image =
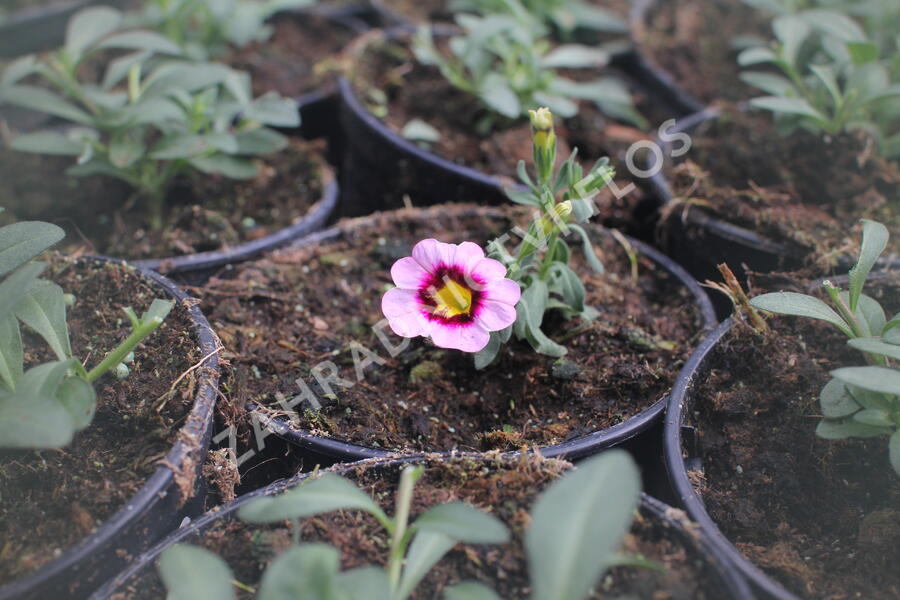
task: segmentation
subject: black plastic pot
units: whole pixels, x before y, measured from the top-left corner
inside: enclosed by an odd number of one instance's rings
[[[719,342],[728,334],[733,324],[732,318],[723,322],[703,340],[682,370],[670,396],[665,419],[665,435],[664,444],[667,469],[680,506],[684,507],[691,519],[696,522],[718,557],[733,564],[753,586],[767,597],[778,600],[800,600],[766,575],[731,544],[706,511],[702,500],[695,491],[688,474],[690,468],[689,463],[697,460],[695,449],[689,448],[696,443],[692,429],[685,427],[685,417],[692,409],[692,389],[695,382],[703,379],[709,371],[709,358]],[[688,456],[686,464],[685,453],[686,446]]]
[[[144,551],[178,525],[185,517],[201,512],[205,492],[200,483],[200,471],[210,443],[219,375],[218,350],[221,344],[197,305],[188,302],[188,296],[172,282],[152,271],[136,269],[147,279],[153,282],[165,296],[176,301],[188,311],[203,360],[200,379],[193,406],[177,436],[176,441],[161,464],[134,497],[95,531],[54,560],[28,576],[0,587],[0,600],[46,600],[50,598],[83,599],[126,564],[129,557]],[[100,258],[87,258],[83,261],[107,261]]]
[[[338,205],[339,193],[338,185],[331,169],[323,166],[322,172],[323,184],[322,198],[315,203],[301,220],[294,224],[258,239],[239,244],[226,250],[212,251],[167,258],[129,261],[137,266],[167,274],[178,274],[178,279],[193,284],[199,284],[205,281],[219,269],[257,257],[265,253],[290,244],[319,229],[325,225]]]
[[[343,442],[292,428],[288,417],[276,417],[270,418],[259,412],[259,420],[280,438],[302,451],[305,465],[310,468],[318,464],[326,466],[339,462],[346,462],[388,456],[389,452],[374,448]],[[555,445],[539,448],[543,457],[576,460],[628,442],[659,423],[665,410],[666,398],[657,401],[636,415],[610,428]],[[712,330],[718,322],[713,307],[706,293],[686,271],[667,257],[648,245],[634,239],[628,239],[636,252],[649,258],[689,290],[701,315],[703,330]],[[316,233],[298,242],[294,247],[321,246],[336,242],[355,228],[365,228],[367,223],[375,217],[356,219],[348,223]],[[249,409],[254,410],[255,406],[250,405]],[[658,453],[654,460],[660,460]]]
[[[718,597],[733,600],[748,600],[753,598],[746,583],[728,563],[721,562],[711,550],[709,540],[694,530],[694,526],[682,513],[645,494],[641,496],[640,513],[666,531],[672,531],[688,553],[702,561],[715,588],[710,590]],[[137,582],[137,578],[155,567],[155,563],[164,550],[178,543],[194,543],[219,519],[237,520],[236,513],[241,506],[258,497],[278,495],[303,482],[311,474],[301,473],[288,480],[281,481],[247,494],[206,514],[189,525],[181,529],[138,558],[125,570],[97,590],[90,600],[106,600],[126,590]],[[456,454],[452,455],[434,455],[376,459],[333,468],[331,472],[345,474],[363,469],[376,469],[385,477],[397,477],[400,468],[408,464],[459,459],[483,462],[489,465],[497,458],[487,458],[483,455]]]

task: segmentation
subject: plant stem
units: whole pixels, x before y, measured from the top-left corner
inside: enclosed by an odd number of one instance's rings
[[[843,319],[848,323],[853,334],[849,337],[866,337],[858,321],[849,308],[839,295],[839,289],[834,286],[831,282],[826,280],[822,285]]]
[[[407,467],[402,472],[396,501],[395,528],[392,536],[388,569],[389,582],[392,590],[396,591],[399,585],[402,567],[408,538],[406,535],[414,485],[425,470],[421,467]]]
[[[107,372],[115,367],[124,360],[133,349],[144,339],[158,327],[160,323],[151,320],[150,322],[138,324],[131,333],[118,347],[113,350],[104,358],[102,362],[95,367],[88,373],[86,378],[88,382],[93,383]]]

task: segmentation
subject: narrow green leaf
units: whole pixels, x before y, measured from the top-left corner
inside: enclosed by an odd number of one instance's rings
[[[444,600],[501,600],[500,596],[493,590],[480,582],[470,581],[466,581],[449,587],[444,590]]]
[[[151,31],[135,30],[112,34],[95,47],[99,49],[123,49],[165,54],[177,56],[183,52],[179,46],[164,36]]]
[[[167,600],[232,600],[236,597],[231,582],[234,576],[225,561],[213,553],[203,548],[181,544],[177,544],[163,552],[159,561],[158,570],[168,592]]]
[[[10,147],[17,151],[49,155],[78,156],[84,152],[85,143],[58,132],[50,131],[39,131],[37,132],[17,135],[10,143]]]
[[[278,496],[258,498],[241,507],[238,514],[241,519],[253,523],[269,523],[304,517],[340,510],[361,510],[371,514],[383,522],[387,521],[387,517],[381,508],[366,494],[348,480],[329,472],[317,478],[309,480]]]
[[[17,83],[26,77],[36,72],[37,59],[35,55],[26,55],[14,60],[7,65],[0,76],[0,87],[6,87]]]
[[[31,85],[19,84],[3,89],[0,97],[3,101],[32,110],[42,112],[85,125],[91,125],[95,121],[89,114],[51,91]]]
[[[292,547],[277,557],[266,570],[259,587],[257,600],[338,600],[339,594],[337,577],[340,565],[340,554],[336,549],[326,544],[310,543]]]
[[[451,549],[457,544],[453,539],[441,533],[429,531],[420,531],[414,536],[407,553],[405,564],[397,591],[394,596],[395,600],[404,600],[410,596],[413,591],[436,563]]]
[[[860,65],[873,62],[878,60],[880,52],[879,46],[873,42],[863,41],[847,42],[846,47],[852,58],[855,65]]]
[[[46,266],[43,262],[33,262],[22,267],[15,271],[0,284],[0,316],[8,315],[12,315],[14,308],[25,295],[34,283],[37,278]]]
[[[848,341],[848,344],[852,347],[863,352],[880,355],[898,360],[900,360],[900,345],[886,343],[879,338],[873,337],[868,338],[855,338]]]
[[[287,147],[288,141],[286,137],[268,128],[254,129],[256,130],[238,132],[234,135],[237,146],[233,153],[246,156],[251,155],[263,155],[278,152]]]
[[[826,117],[806,100],[801,98],[773,96],[765,96],[751,99],[750,104],[755,107],[772,111],[776,113],[791,114],[795,114],[810,117],[817,120],[826,120]]]
[[[65,51],[77,62],[86,50],[104,37],[117,29],[122,21],[122,13],[115,9],[104,6],[94,6],[79,11],[68,21],[65,39]]]
[[[66,307],[63,288],[49,281],[40,280],[35,282],[14,309],[16,317],[27,325],[41,336],[47,343],[61,362],[69,359],[72,355],[66,318]]]
[[[812,29],[806,21],[794,15],[784,15],[776,18],[772,23],[773,30],[782,47],[782,54],[789,64],[793,65],[796,64],[800,49],[803,44],[812,32]]]
[[[488,343],[483,349],[475,354],[474,359],[475,369],[480,370],[488,366],[494,361],[502,346],[502,342],[498,333],[496,332],[490,332],[490,335]]]
[[[505,79],[498,73],[490,73],[480,82],[480,86],[478,90],[478,95],[485,104],[492,110],[508,118],[516,118],[521,114],[522,108],[518,98]]]
[[[116,167],[122,169],[126,169],[135,163],[138,159],[142,157],[146,149],[144,145],[142,131],[139,129],[121,129],[114,132],[110,138],[109,151],[109,160]]]
[[[569,224],[568,226],[570,230],[575,232],[582,239],[582,247],[583,253],[588,263],[595,272],[599,273],[603,273],[605,269],[603,265],[597,256],[593,248],[593,245],[588,234],[582,226],[575,224]]]
[[[598,68],[606,64],[609,60],[609,53],[597,47],[574,44],[563,44],[556,47],[541,58],[541,66],[545,68]]]
[[[300,125],[300,119],[298,107],[296,101],[282,97],[273,91],[252,101],[246,109],[243,116],[248,119],[276,127],[296,127]]]
[[[883,224],[867,219],[862,219],[863,227],[861,246],[859,258],[849,274],[849,302],[851,311],[855,312],[858,300],[868,275],[878,258],[887,246],[889,234],[887,229]]]
[[[10,315],[2,315],[0,319],[0,380],[5,384],[9,391],[14,391],[17,383],[23,375],[23,350],[19,325],[16,319]],[[4,390],[0,386],[0,391]]]
[[[337,586],[343,590],[349,600],[391,600],[391,592],[388,577],[384,569],[376,567],[360,567],[340,573],[337,577]]]
[[[848,416],[858,411],[861,407],[852,396],[844,383],[836,379],[832,378],[824,387],[820,393],[820,404],[823,416],[830,418],[840,418]]]
[[[877,409],[865,409],[858,412],[853,415],[853,420],[859,423],[876,427],[883,427],[892,428],[894,423],[889,412],[885,410]]]
[[[775,62],[778,58],[771,49],[763,46],[759,46],[746,49],[739,54],[737,61],[740,66],[750,66],[765,63]]]
[[[80,377],[68,377],[61,382],[57,394],[57,399],[72,418],[73,427],[77,431],[84,429],[92,422],[96,408],[96,394],[92,385]]]
[[[550,272],[556,275],[556,281],[559,285],[554,288],[554,291],[558,290],[565,302],[574,310],[579,313],[584,310],[585,289],[583,284],[577,274],[563,262],[555,263],[551,266]]]
[[[480,510],[459,502],[454,502],[434,506],[418,517],[411,527],[420,531],[429,531],[443,534],[461,542],[473,544],[497,544],[506,543],[509,539],[509,533],[505,525],[496,518]]]
[[[199,156],[189,159],[189,163],[200,171],[209,174],[220,174],[226,177],[234,179],[250,179],[256,176],[259,171],[258,165],[253,161],[226,155],[217,154],[209,156]]]
[[[832,376],[844,382],[870,391],[896,395],[900,395],[900,371],[886,367],[876,366],[860,366],[858,367],[844,367],[831,371]]]
[[[792,82],[783,76],[772,73],[757,71],[748,71],[740,74],[740,79],[746,83],[758,88],[771,95],[777,96],[798,95]]]
[[[526,533],[525,543],[532,583],[532,600],[551,600],[585,598],[610,563],[631,523],[640,492],[640,477],[634,462],[626,452],[613,450],[586,461],[554,483],[539,496],[531,512],[532,522]]]
[[[540,206],[540,201],[529,191],[511,187],[504,190],[506,195],[512,202],[523,205],[530,206]]]
[[[817,436],[826,439],[843,439],[852,437],[867,438],[890,434],[892,429],[881,427],[875,427],[850,420],[848,421],[843,421],[821,420],[817,426],[816,431]]]
[[[24,221],[0,227],[0,276],[3,276],[34,258],[64,238],[64,231],[59,227],[49,223],[33,221]]]
[[[38,397],[57,398],[60,386],[69,371],[75,369],[79,363],[74,359],[48,362],[32,367],[25,372],[16,390],[24,395],[29,395]]]
[[[74,428],[71,415],[56,398],[25,393],[19,390],[14,394],[0,394],[0,448],[39,449],[62,447],[70,443],[74,435]]]
[[[812,296],[791,292],[775,292],[754,297],[749,303],[755,308],[778,314],[805,317],[824,321],[832,324],[837,327],[849,337],[852,337],[852,331],[848,324],[830,307],[822,301]]]

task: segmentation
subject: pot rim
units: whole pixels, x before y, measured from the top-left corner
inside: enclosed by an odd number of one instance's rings
[[[622,443],[638,435],[659,421],[664,411],[669,393],[626,420],[610,427],[568,441],[538,448],[541,455],[547,458],[577,459]],[[289,444],[343,461],[349,461],[393,455],[397,453],[315,435],[290,427],[288,417],[269,417],[256,411],[257,405],[248,404],[248,410],[260,417],[261,423]],[[441,205],[425,208],[404,209],[375,214],[348,220],[334,227],[316,233],[293,244],[293,248],[320,246],[333,242],[355,230],[366,228],[372,221],[386,218],[403,219],[415,214],[450,211],[461,216],[480,214],[497,218],[507,218],[509,214],[501,207],[484,207],[463,204],[453,206]],[[632,247],[671,275],[690,292],[699,313],[701,324],[699,333],[712,330],[718,323],[712,303],[705,291],[682,267],[648,244],[626,236]],[[508,452],[509,456],[518,456],[520,451]],[[598,225],[597,230],[609,231]]]
[[[149,566],[167,548],[201,532],[220,518],[232,519],[241,506],[259,497],[276,495],[285,492],[312,476],[316,472],[301,472],[288,479],[278,481],[243,495],[221,506],[212,509],[194,521],[177,530],[137,558],[123,571],[105,583],[90,596],[89,600],[106,600],[131,578]],[[667,527],[675,531],[675,536],[683,546],[690,548],[698,555],[704,557],[712,570],[719,575],[720,583],[724,583],[730,593],[729,598],[740,600],[751,600],[753,596],[747,583],[727,562],[720,561],[712,550],[707,536],[692,529],[692,524],[682,512],[641,491],[640,508]],[[389,454],[349,463],[337,464],[321,472],[341,473],[364,468],[389,468],[405,464],[437,461],[470,460],[490,464],[498,462],[511,463],[517,458],[508,454],[454,452],[444,453],[422,453],[410,455]]]
[[[172,281],[157,273],[120,260],[103,257],[91,256],[76,260],[80,262],[111,263],[133,268],[139,274],[152,282],[186,310],[191,321],[195,340],[203,358],[198,364],[205,372],[200,381],[191,410],[185,418],[185,424],[178,430],[171,448],[154,472],[145,482],[138,492],[92,533],[64,551],[60,556],[25,576],[0,586],[0,599],[12,600],[28,593],[32,593],[40,586],[52,580],[113,541],[118,533],[137,521],[149,511],[154,501],[178,490],[177,477],[193,474],[193,483],[197,481],[211,438],[219,375],[218,353],[221,347],[218,337],[197,305],[189,302],[189,295]],[[197,463],[190,465],[192,459]]]
[[[128,263],[140,268],[169,274],[200,271],[242,262],[252,259],[272,250],[288,245],[292,242],[321,228],[329,219],[337,206],[339,197],[339,187],[332,167],[323,160],[320,170],[323,187],[321,196],[298,222],[261,238],[244,242],[223,250],[215,250],[173,257],[132,260]]]

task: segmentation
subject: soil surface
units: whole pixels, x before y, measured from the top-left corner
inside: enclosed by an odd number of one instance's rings
[[[753,9],[738,0],[652,0],[645,18],[632,24],[633,36],[641,51],[651,64],[669,74],[681,88],[703,104],[719,102],[739,102],[762,94],[739,79],[740,68],[736,61],[739,51],[736,44],[743,35],[764,40],[771,38],[769,22],[761,11]]]
[[[450,462],[429,461],[426,471],[415,487],[410,519],[436,504],[457,501],[464,501],[490,513],[507,524],[513,535],[512,543],[502,546],[457,546],[432,570],[411,597],[417,600],[440,597],[441,589],[460,581],[476,579],[495,589],[501,598],[513,600],[528,598],[528,579],[523,539],[529,520],[528,513],[537,494],[568,468],[568,463],[530,458],[518,464],[496,462],[490,470],[484,463],[462,459]],[[629,567],[616,567],[602,578],[591,598],[617,598],[626,597],[665,600],[711,599],[721,597],[704,565],[695,554],[673,535],[673,531],[651,520],[642,512],[636,519],[623,544],[622,552],[632,556],[639,554],[665,565],[665,572]],[[291,531],[287,524],[266,527],[248,526],[236,521],[219,520],[201,538],[188,540],[215,552],[227,561],[242,584],[256,586],[265,565],[291,544]],[[384,531],[372,517],[352,511],[343,511],[306,520],[301,527],[301,540],[326,542],[341,550],[343,570],[370,564],[385,565],[388,540]],[[393,514],[398,468],[377,474],[362,466],[339,471],[352,479],[379,502],[388,514]],[[161,585],[155,572],[144,572],[143,576],[131,582],[114,600],[138,600],[163,597]],[[252,598],[251,594],[239,592],[240,600]]]
[[[170,395],[169,389],[175,379],[201,358],[192,334],[191,323],[183,307],[175,307],[163,324],[137,348],[128,378],[121,381],[108,374],[95,384],[98,399],[97,410],[92,425],[77,434],[71,445],[56,451],[0,450],[0,529],[4,533],[0,548],[0,585],[30,573],[91,533],[123,505],[141,488],[174,443],[175,437],[193,403],[195,383],[192,376],[185,377]],[[94,365],[128,335],[127,321],[120,309],[130,306],[140,315],[161,292],[131,270],[116,266],[87,266],[56,257],[43,277],[53,280],[77,298],[68,315],[73,353],[89,365]],[[53,359],[41,340],[23,326],[27,366]]]
[[[666,207],[671,221],[665,227],[680,227],[683,210],[690,205],[702,207],[714,216],[786,245],[790,256],[820,269],[833,266],[838,258],[855,255],[859,231],[858,219],[865,218],[881,221],[891,230],[893,251],[900,236],[900,164],[888,162],[876,155],[869,139],[847,133],[827,140],[803,131],[787,137],[778,136],[768,114],[725,111],[717,121],[704,123],[692,136],[693,146],[671,174],[674,196],[679,202]]]
[[[432,236],[453,244],[468,240],[482,244],[510,230],[509,212],[478,213],[463,208],[392,212],[345,226],[346,235],[339,241],[281,253],[235,268],[232,280],[213,279],[202,291],[205,310],[227,349],[223,357],[232,363],[225,411],[233,421],[246,421],[245,405],[250,401],[282,414],[277,398],[291,399],[302,392],[295,380],[302,378],[323,403],[320,411],[303,402],[296,406],[300,429],[364,445],[386,449],[427,451],[508,449],[557,443],[614,425],[650,406],[666,394],[702,326],[690,293],[666,272],[644,257],[638,259],[638,279],[634,282],[624,250],[608,233],[594,233],[595,244],[608,272],[599,276],[584,264],[579,245],[572,248],[573,261],[587,288],[586,303],[601,312],[596,321],[564,320],[555,311],[548,312],[543,329],[553,339],[568,346],[569,354],[561,361],[535,354],[525,343],[508,343],[494,364],[478,372],[469,354],[436,348],[419,337],[393,359],[371,328],[381,320],[380,297],[391,285],[389,270],[394,261],[408,255],[416,241]],[[330,369],[321,370],[319,383],[311,370],[325,360],[332,361],[344,383],[322,387]],[[377,355],[382,365],[361,351],[350,347],[355,341]],[[391,346],[403,342],[384,327]],[[352,353],[364,367],[359,382]]]
[[[285,96],[296,97],[334,84],[333,74],[337,66],[336,58],[356,36],[358,32],[352,27],[330,18],[305,13],[301,15],[283,14],[274,20],[272,37],[264,43],[252,43],[236,51],[225,59],[232,67],[249,72],[252,78],[253,92],[258,95],[274,90]]]
[[[699,384],[691,417],[698,427],[704,470],[689,472],[712,518],[742,553],[780,583],[801,597],[836,600],[845,598],[892,599],[900,596],[900,480],[889,465],[887,438],[829,441],[817,437],[814,430],[820,417],[819,394],[833,368],[865,364],[861,354],[845,345],[846,338],[826,324],[793,318],[773,318],[768,321],[774,333],[761,337],[742,324],[731,331],[712,355],[711,373]],[[878,299],[890,315],[900,310],[900,282],[896,281],[866,292]]]
[[[150,229],[142,206],[129,200],[129,190],[120,182],[100,177],[77,179],[65,177],[64,171],[71,163],[65,159],[0,150],[0,205],[7,209],[0,219],[44,220],[56,223],[68,231],[66,243],[73,247],[82,246],[89,252],[132,259],[176,256],[226,248],[271,234],[302,219],[320,198],[323,191],[324,143],[292,139],[287,149],[264,159],[258,176],[251,180],[237,181],[220,176],[200,175],[176,181],[170,191],[163,228],[157,232]]]
[[[532,153],[530,125],[527,118],[511,120],[496,115],[488,130],[481,130],[489,113],[477,98],[454,87],[443,77],[437,68],[420,65],[413,55],[408,40],[391,41],[375,35],[359,46],[351,78],[357,95],[366,107],[399,135],[410,121],[421,120],[437,130],[440,139],[433,143],[420,142],[423,148],[451,161],[500,178],[510,184],[517,181],[516,166],[521,159],[531,165]],[[633,180],[625,161],[628,148],[637,141],[653,139],[651,134],[606,116],[592,102],[580,101],[578,114],[570,119],[556,119],[555,129],[559,144],[557,155],[562,161],[577,147],[581,165],[588,170],[598,158],[609,157],[617,172],[616,184],[621,191]],[[639,189],[617,198],[611,189],[605,189],[597,198],[600,221],[606,225],[621,226],[633,220],[633,210],[643,197]],[[637,109],[655,125],[668,119],[668,115],[656,113],[655,107],[634,90]],[[612,72],[594,69],[560,73],[572,79],[593,79],[599,76],[612,76]]]

